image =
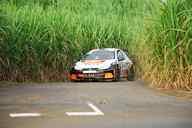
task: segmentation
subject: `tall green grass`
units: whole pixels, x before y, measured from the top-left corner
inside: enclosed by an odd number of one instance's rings
[[[82,54],[93,48],[110,47],[116,47],[130,50],[131,55],[136,55],[138,64],[138,74],[146,80],[151,81],[156,87],[171,88],[179,88],[191,90],[192,86],[192,45],[191,41],[192,35],[192,2],[189,0],[168,0],[163,2],[160,0],[27,0],[2,0],[0,3],[0,53],[0,80],[9,80],[18,81],[35,80],[39,81],[54,80],[62,80],[66,78],[66,73],[71,63]]]
[[[145,47],[144,51],[148,51],[147,55],[138,55],[143,58],[142,63],[143,64],[142,68],[145,73],[144,78],[145,78],[153,82],[152,86],[153,85],[165,88],[176,88],[174,89],[183,88],[191,91],[192,85],[192,27],[192,2],[189,0],[182,0],[178,1],[172,0],[168,0],[164,3],[152,2],[150,6],[154,9],[146,21],[146,30],[145,34],[148,35],[147,37],[142,39],[144,47]]]
[[[32,0],[27,2],[21,1],[11,0],[8,2],[3,2],[1,5],[1,34],[2,39],[0,47],[1,69],[1,79],[4,80],[22,80],[20,81],[29,80],[60,79],[64,77],[63,75],[65,70],[68,70],[69,66],[73,59],[77,58],[82,54],[93,48],[106,47],[115,47],[128,48],[128,46],[132,41],[136,32],[135,28],[138,26],[137,17],[136,13],[137,9],[127,10],[133,5],[141,10],[142,6],[136,0],[137,6],[135,2],[124,0],[115,0],[111,2],[100,0],[87,0],[83,1],[79,0],[63,0],[57,1],[57,6],[42,1]]]

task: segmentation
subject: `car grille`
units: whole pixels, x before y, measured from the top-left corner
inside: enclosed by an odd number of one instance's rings
[[[99,71],[99,69],[97,68],[84,68],[83,71],[90,71],[94,70],[95,71]]]
[[[88,73],[84,74],[84,77],[87,78],[100,78],[104,76],[104,74],[102,73]]]

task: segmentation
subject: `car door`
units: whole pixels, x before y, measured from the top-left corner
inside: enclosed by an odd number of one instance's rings
[[[120,73],[119,71],[120,75],[120,77],[125,77],[127,75],[128,67],[128,63],[127,58],[124,52],[123,54],[123,51],[119,50],[118,50],[117,53],[118,65]]]

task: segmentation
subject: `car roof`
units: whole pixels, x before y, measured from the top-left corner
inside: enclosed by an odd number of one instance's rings
[[[104,48],[98,49],[100,48],[96,49],[92,49],[90,52],[101,50],[111,51],[115,51],[119,49],[113,48]]]

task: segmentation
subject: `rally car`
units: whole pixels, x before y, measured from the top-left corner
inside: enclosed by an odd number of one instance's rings
[[[112,48],[105,48],[101,49],[94,49],[85,54],[80,60],[74,63],[70,70],[69,78],[71,81],[75,81],[94,80],[104,80],[117,81],[121,79],[122,78],[126,78],[131,81],[134,80],[134,67],[133,63],[129,58],[127,54],[127,53],[120,49]]]

